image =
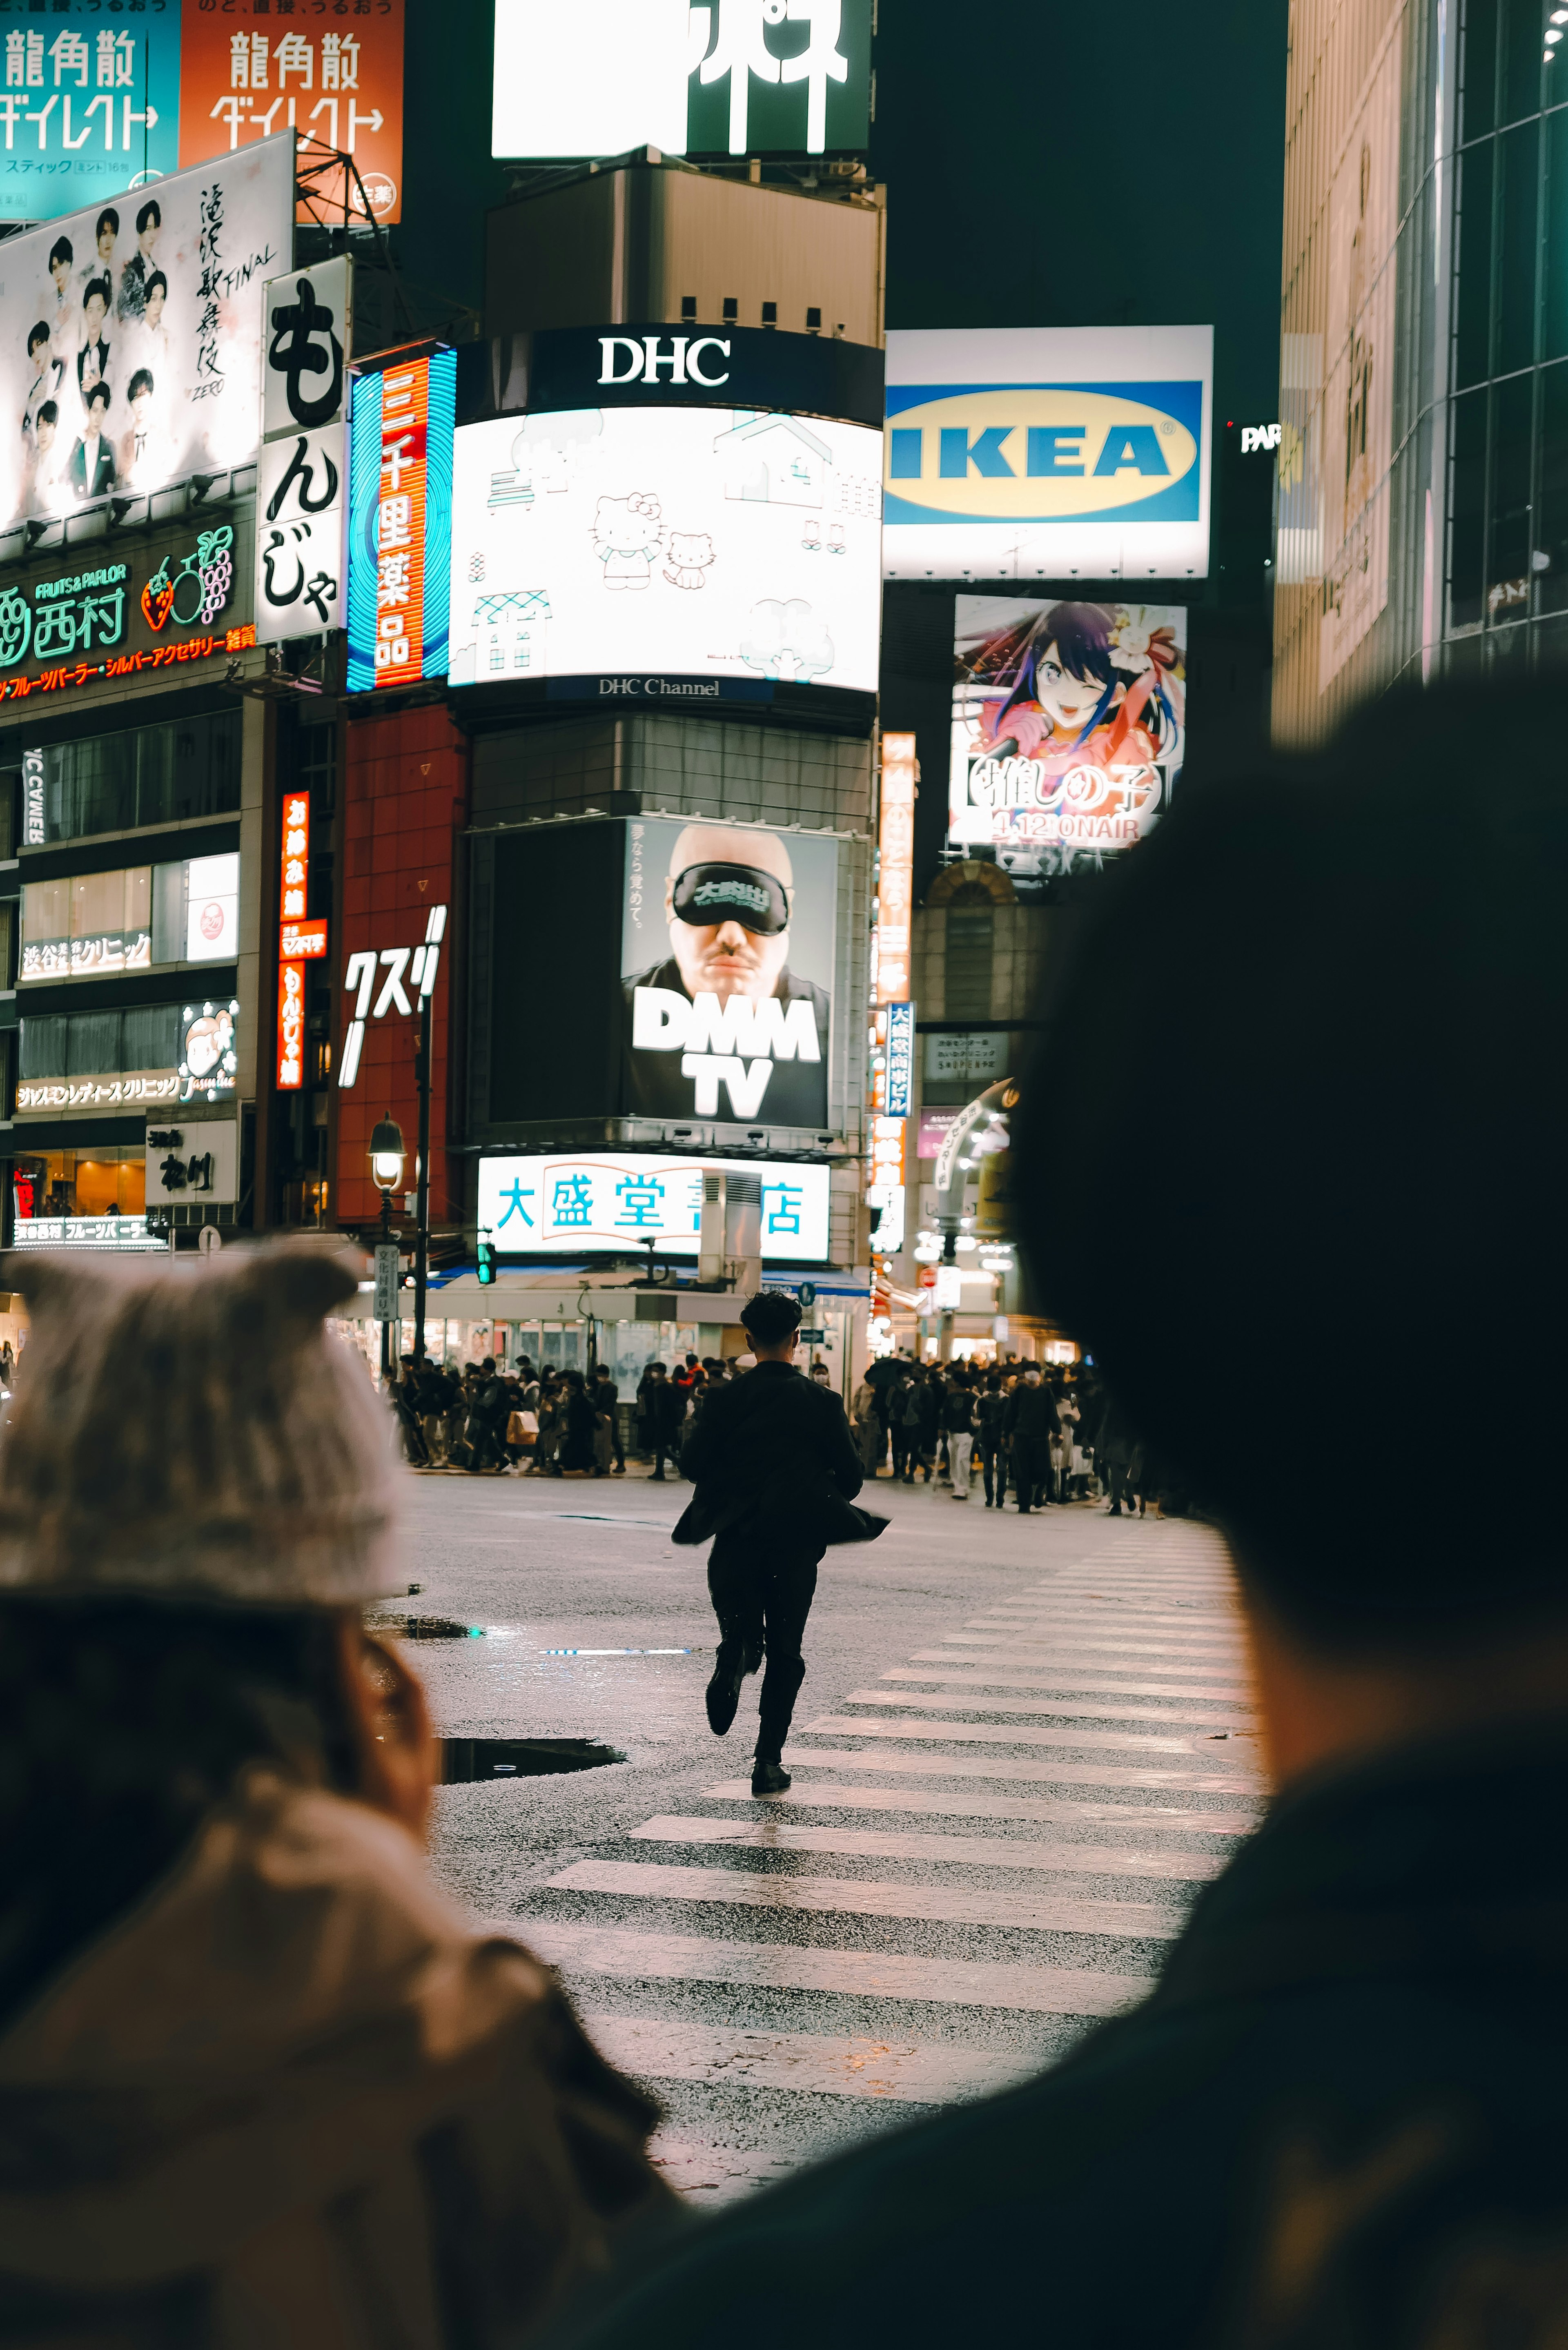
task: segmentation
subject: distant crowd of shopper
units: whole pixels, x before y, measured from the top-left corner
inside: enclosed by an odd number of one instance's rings
[[[998,1365],[970,1359],[929,1365],[900,1356],[873,1361],[855,1393],[850,1413],[866,1474],[950,1488],[953,1498],[967,1501],[978,1483],[986,1507],[1003,1508],[1011,1492],[1021,1513],[1085,1499],[1105,1500],[1112,1515],[1146,1515],[1149,1505],[1178,1503],[1150,1454],[1120,1417],[1090,1366],[1046,1367],[1011,1358]],[[680,1451],[700,1419],[706,1396],[740,1375],[732,1361],[688,1354],[672,1367],[659,1358],[648,1362],[624,1423],[618,1386],[607,1364],[589,1370],[535,1365],[524,1355],[510,1371],[488,1357],[462,1367],[403,1358],[392,1395],[408,1458],[415,1466],[461,1469],[475,1474],[624,1475],[628,1436],[636,1457],[651,1461],[653,1482],[680,1475]],[[826,1367],[818,1363],[809,1375],[830,1385]]]
[[[892,1478],[950,1486],[954,1499],[968,1501],[976,1473],[983,1492],[983,1507],[1003,1508],[1011,1487],[1020,1513],[1090,1498],[1106,1500],[1110,1515],[1145,1515],[1150,1503],[1177,1503],[1147,1449],[1137,1440],[1089,1366],[1052,1367],[1010,1359],[999,1365],[967,1359],[929,1365],[896,1356],[871,1364],[853,1398],[852,1415],[866,1471],[877,1476],[889,1461]]]
[[[607,1364],[587,1372],[575,1367],[536,1367],[524,1355],[509,1371],[489,1357],[461,1368],[454,1362],[417,1364],[405,1354],[392,1394],[408,1459],[416,1466],[459,1468],[472,1472],[607,1475],[626,1473],[626,1438],[620,1413],[620,1389]],[[636,1453],[653,1461],[654,1481],[667,1482],[665,1462],[677,1476],[680,1448],[693,1428],[709,1389],[736,1377],[734,1367],[722,1359],[688,1354],[673,1369],[659,1358],[647,1364],[630,1412]],[[817,1365],[811,1376],[826,1382],[826,1368]]]

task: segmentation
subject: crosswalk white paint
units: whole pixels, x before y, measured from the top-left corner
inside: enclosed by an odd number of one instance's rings
[[[787,1876],[661,1863],[583,1860],[546,1879],[551,1888],[654,1899],[719,1903],[728,1906],[1020,1929],[1059,1933],[1143,1939],[1172,1939],[1180,1930],[1181,1910],[1147,1903],[1043,1895],[1033,1889],[964,1888],[814,1875]]]
[[[966,1694],[945,1689],[924,1689],[919,1691],[856,1690],[846,1692],[843,1702],[981,1711],[992,1714],[1050,1714],[1067,1719],[1138,1721],[1219,1728],[1233,1718],[1240,1721],[1243,1710],[1231,1706],[1228,1711],[1200,1715],[1178,1713],[1168,1707],[1141,1707],[1119,1700],[1079,1700],[1043,1695],[1026,1699],[980,1692]]]
[[[594,2041],[611,2063],[640,2081],[689,2080],[916,2103],[941,2104],[991,2093],[1038,2069],[1036,2061],[1017,2052],[1002,2054],[958,2046],[865,2036],[845,2039],[802,2033],[761,2032],[589,2012],[582,2018]]]
[[[1211,1856],[1156,1852],[1088,1842],[1050,1845],[1009,1838],[820,1826],[771,1819],[758,1822],[682,1815],[659,1815],[631,1832],[633,1840],[681,1844],[715,1844],[732,1847],[1041,1871],[1152,1877],[1175,1883],[1204,1879],[1217,1873],[1220,1864]]]
[[[880,1678],[982,1689],[1054,1690],[1061,1694],[1101,1693],[1136,1697],[1168,1697],[1233,1704],[1245,1699],[1248,1685],[1241,1680],[1227,1686],[1192,1686],[1164,1680],[1127,1680],[1064,1670],[1050,1671],[1041,1668],[1007,1673],[992,1668],[956,1665],[931,1665],[923,1669],[916,1665],[887,1669]]]
[[[1108,1637],[1123,1633],[1120,1623],[1107,1626],[1103,1618],[1065,1618],[1044,1616],[1031,1618],[1026,1626],[999,1623],[981,1617],[965,1619],[962,1629],[1012,1638],[1023,1636],[1036,1640],[1070,1632],[1078,1637],[1092,1632]],[[1158,1643],[1186,1652],[1212,1649],[1221,1645],[1240,1651],[1241,1641],[1227,1627],[1168,1628],[1162,1625],[1158,1628]],[[1156,1635],[1140,1627],[1137,1636],[1147,1644]]]
[[[1209,1793],[1261,1801],[1263,1792],[1256,1776],[1230,1776],[1218,1770],[1193,1771],[1147,1765],[1139,1767],[1033,1761],[1012,1757],[940,1756],[872,1749],[826,1752],[796,1747],[793,1732],[789,1752],[792,1769],[812,1765],[869,1771],[1051,1783],[1054,1784],[1129,1788],[1150,1792]],[[907,1724],[881,1724],[855,1718],[838,1724],[843,1733],[891,1740],[908,1735]],[[802,1726],[807,1735],[822,1728],[820,1723]]]
[[[571,1979],[578,1975],[720,1982],[752,1988],[795,1989],[849,1996],[1012,2009],[1044,2014],[1095,2016],[1120,2012],[1148,1994],[1150,1975],[928,1958],[885,1951],[845,1951],[812,1946],[725,1940],[549,1920],[509,1920],[502,1930],[519,1936],[538,1957]]]
[[[1205,1756],[1227,1733],[1204,1737],[1070,1729],[1059,1731],[1023,1724],[984,1724],[914,1720],[888,1724],[849,1717],[826,1716],[803,1726],[807,1731],[920,1739],[937,1738],[961,1742],[1002,1742],[1036,1746],[1059,1746],[1085,1751],[1103,1748],[1159,1753]],[[1241,1754],[1224,1759],[1241,1762]]]
[[[971,1786],[961,1793],[841,1783],[802,1776],[798,1756],[794,1783],[786,1798],[770,1799],[770,1815],[787,1816],[801,1809],[860,1809],[929,1816],[1021,1821],[1083,1828],[1109,1825],[1121,1835],[1168,1831],[1234,1839],[1247,1835],[1256,1825],[1256,1814],[1163,1806],[1097,1804],[1091,1801],[980,1794]],[[702,1791],[705,1799],[754,1802],[748,1779],[722,1782]],[[1183,1865],[1210,1875],[1222,1865],[1219,1858],[1206,1863],[1202,1855],[1183,1854]],[[929,1757],[920,1757],[919,1766],[934,1770],[944,1767]],[[879,1767],[890,1758],[867,1756],[864,1762]],[[832,1758],[812,1753],[808,1761],[828,1762]]]
[[[1158,1949],[1179,1933],[1188,1907],[1258,1820],[1265,1795],[1251,1689],[1223,1554],[1210,1537],[1149,1521],[1125,1557],[1096,1555],[1092,1530],[1061,1564],[975,1612],[911,1624],[920,1648],[874,1668],[876,1687],[850,1689],[791,1736],[787,1795],[758,1802],[741,1775],[622,1832],[638,1858],[587,1855],[561,1868],[529,1897],[540,1914],[505,1924],[566,1978],[607,2058],[678,2101],[680,2083],[712,2089],[800,2093],[800,2140],[753,2150],[696,2142],[714,2122],[675,2118],[655,2148],[670,2183],[701,2201],[753,2190],[810,2149],[812,2099],[824,2095],[929,2106],[988,2093],[1033,2071],[1061,2033],[1000,2052],[980,2044],[984,2012],[1087,2022],[1126,2010],[1148,1993]],[[759,2028],[765,2020],[791,2021],[796,2000],[843,2001],[840,2032]],[[900,1947],[925,1927],[961,1928],[960,1959]],[[702,2014],[734,2004],[726,2020],[699,2022],[679,2005],[646,2012],[682,1985],[704,1986]],[[851,1939],[894,1947],[830,1948],[835,1918],[862,1921]],[[1047,1934],[1105,1965],[1044,1963],[1064,1946],[1030,1940]],[[899,2031],[900,2006],[918,2028]]]

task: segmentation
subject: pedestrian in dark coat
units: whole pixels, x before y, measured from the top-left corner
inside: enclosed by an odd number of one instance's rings
[[[668,1456],[672,1471],[679,1477],[680,1434],[688,1406],[688,1393],[669,1378],[662,1361],[650,1366],[645,1406],[645,1429],[655,1463],[651,1482],[666,1482],[664,1462]]]
[[[694,1544],[713,1536],[707,1579],[722,1637],[705,1699],[711,1728],[722,1737],[733,1722],[743,1679],[766,1656],[752,1784],[753,1794],[783,1793],[792,1783],[781,1758],[805,1669],[802,1642],[822,1556],[829,1544],[872,1539],[888,1522],[849,1506],[863,1483],[862,1467],[840,1398],[792,1367],[801,1309],[796,1300],[782,1292],[763,1292],[748,1301],[742,1318],[758,1360],[745,1378],[711,1395],[682,1453],[682,1466],[698,1489],[671,1539]]]
[[[1019,1514],[1027,1514],[1034,1505],[1045,1507],[1052,1471],[1051,1444],[1060,1434],[1060,1424],[1052,1391],[1043,1385],[1038,1363],[1025,1364],[1023,1380],[1009,1399],[1003,1419],[1003,1433],[1011,1443],[1012,1472]]]

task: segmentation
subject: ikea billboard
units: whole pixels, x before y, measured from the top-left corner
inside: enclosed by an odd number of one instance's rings
[[[1054,580],[1206,577],[1208,567],[1213,331],[1210,327],[889,332],[887,338],[888,419],[884,461],[884,575],[895,579]]]

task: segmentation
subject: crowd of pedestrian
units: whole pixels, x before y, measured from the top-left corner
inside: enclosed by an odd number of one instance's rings
[[[1183,1508],[1182,1499],[1147,1447],[1137,1441],[1090,1364],[1046,1365],[1010,1358],[999,1364],[967,1358],[929,1364],[898,1355],[872,1362],[855,1393],[850,1410],[866,1475],[950,1488],[953,1499],[968,1502],[978,1481],[986,1508],[1004,1508],[1011,1491],[1020,1514],[1073,1503],[1104,1500],[1110,1516],[1132,1516]]]
[[[462,1367],[454,1360],[419,1362],[405,1353],[389,1390],[406,1458],[415,1467],[452,1469],[470,1473],[603,1476],[626,1474],[628,1426],[623,1422],[619,1387],[607,1363],[589,1367],[536,1366],[524,1354],[510,1369],[488,1356]],[[636,1454],[652,1461],[654,1482],[680,1476],[680,1449],[699,1422],[707,1394],[736,1376],[732,1363],[691,1353],[672,1367],[660,1358],[647,1363],[627,1417]]]

